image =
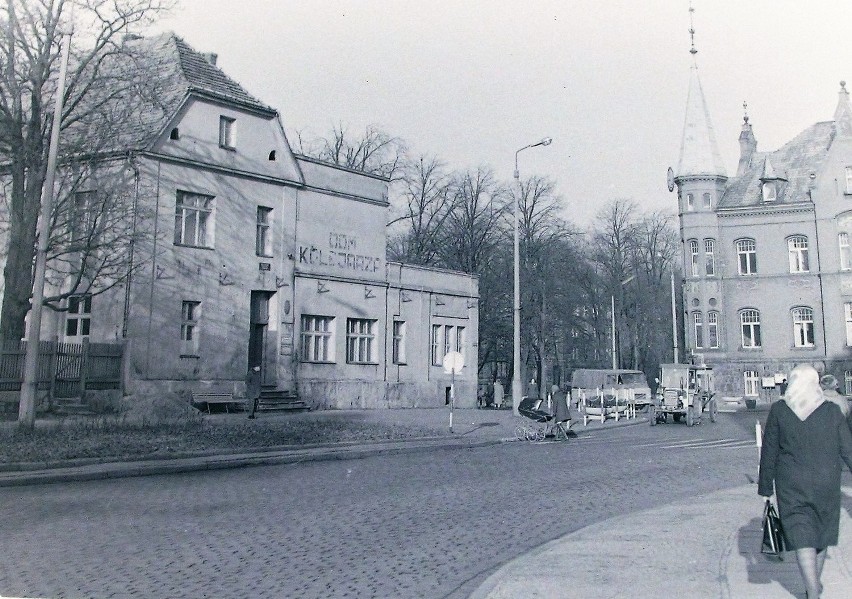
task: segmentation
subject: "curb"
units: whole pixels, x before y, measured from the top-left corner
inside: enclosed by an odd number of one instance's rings
[[[34,470],[19,470],[0,473],[0,487],[9,487],[62,482],[75,482],[215,470],[252,466],[265,466],[314,461],[357,459],[386,454],[404,454],[439,449],[467,449],[501,444],[513,439],[466,440],[458,441],[439,439],[438,442],[410,441],[390,447],[374,447],[359,445],[344,447],[323,447],[280,451],[268,450],[235,454],[222,454],[185,458],[166,458],[129,462],[104,462],[79,466]]]
[[[482,439],[440,436],[410,439],[384,440],[303,446],[290,445],[238,450],[239,453],[207,451],[177,456],[161,456],[131,461],[115,461],[108,458],[88,458],[63,462],[33,463],[14,463],[0,466],[0,487],[8,487],[67,482],[76,482],[214,470],[253,466],[266,466],[315,461],[358,459],[380,455],[403,454],[432,450],[471,449],[519,441],[515,437]],[[637,418],[576,431],[579,437],[598,431],[648,423],[648,418]]]

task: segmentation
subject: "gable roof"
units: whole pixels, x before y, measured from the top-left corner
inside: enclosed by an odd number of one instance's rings
[[[769,161],[774,172],[774,179],[778,182],[777,197],[771,204],[790,204],[809,200],[808,192],[811,182],[811,174],[820,172],[835,135],[835,121],[818,122],[809,127],[779,149],[772,152],[757,152],[753,155],[749,164],[742,174],[728,180],[725,191],[718,205],[720,210],[763,205],[761,186],[766,162]]]
[[[166,33],[154,37],[129,40],[104,63],[98,90],[92,90],[85,100],[88,105],[99,105],[98,109],[72,127],[76,134],[70,137],[78,139],[100,152],[146,149],[152,145],[189,96],[196,95],[234,105],[272,117],[277,117],[277,111],[251,95],[240,85],[174,33]]]

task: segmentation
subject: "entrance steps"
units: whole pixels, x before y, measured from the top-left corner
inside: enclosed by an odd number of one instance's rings
[[[281,390],[273,388],[262,388],[258,406],[258,411],[309,411],[310,407],[293,392],[289,390]]]

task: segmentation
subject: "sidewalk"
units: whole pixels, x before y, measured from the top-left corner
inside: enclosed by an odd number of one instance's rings
[[[763,501],[757,494],[755,485],[744,485],[655,509],[613,518],[565,536],[506,564],[491,576],[471,595],[471,599],[617,597],[644,598],[673,597],[739,599],[801,598],[805,595],[794,554],[786,553],[784,562],[772,561],[760,554]],[[852,596],[852,519],[848,511],[852,506],[852,487],[843,487],[844,507],[841,511],[840,545],[830,548],[822,578],[824,586],[823,599],[843,599]]]
[[[388,453],[402,453],[444,449],[478,447],[516,441],[515,426],[534,422],[514,415],[511,410],[471,409],[453,409],[453,426],[450,432],[450,409],[406,409],[327,411],[308,412],[293,414],[272,413],[260,414],[259,419],[291,419],[324,420],[349,418],[379,422],[389,426],[415,426],[433,431],[433,435],[421,438],[386,441],[250,448],[234,452],[207,452],[133,461],[118,461],[106,459],[89,459],[64,462],[20,464],[0,464],[0,487],[59,482],[81,481],[221,469],[259,465],[267,465],[326,460],[353,459]],[[608,420],[604,423],[591,422],[585,427],[580,423],[572,428],[581,436],[591,431],[648,422],[647,417],[641,414],[635,419]],[[211,416],[221,424],[246,422],[244,414],[219,414]]]

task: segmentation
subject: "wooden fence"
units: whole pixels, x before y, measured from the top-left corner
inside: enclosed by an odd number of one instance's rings
[[[124,345],[120,343],[92,343],[86,339],[81,343],[67,343],[55,341],[41,341],[39,345],[39,356],[37,370],[37,388],[41,397],[46,397],[49,403],[58,398],[83,398],[87,390],[123,389],[123,359]],[[4,342],[0,348],[0,393],[7,397],[19,394],[22,385],[27,341],[22,341]]]

